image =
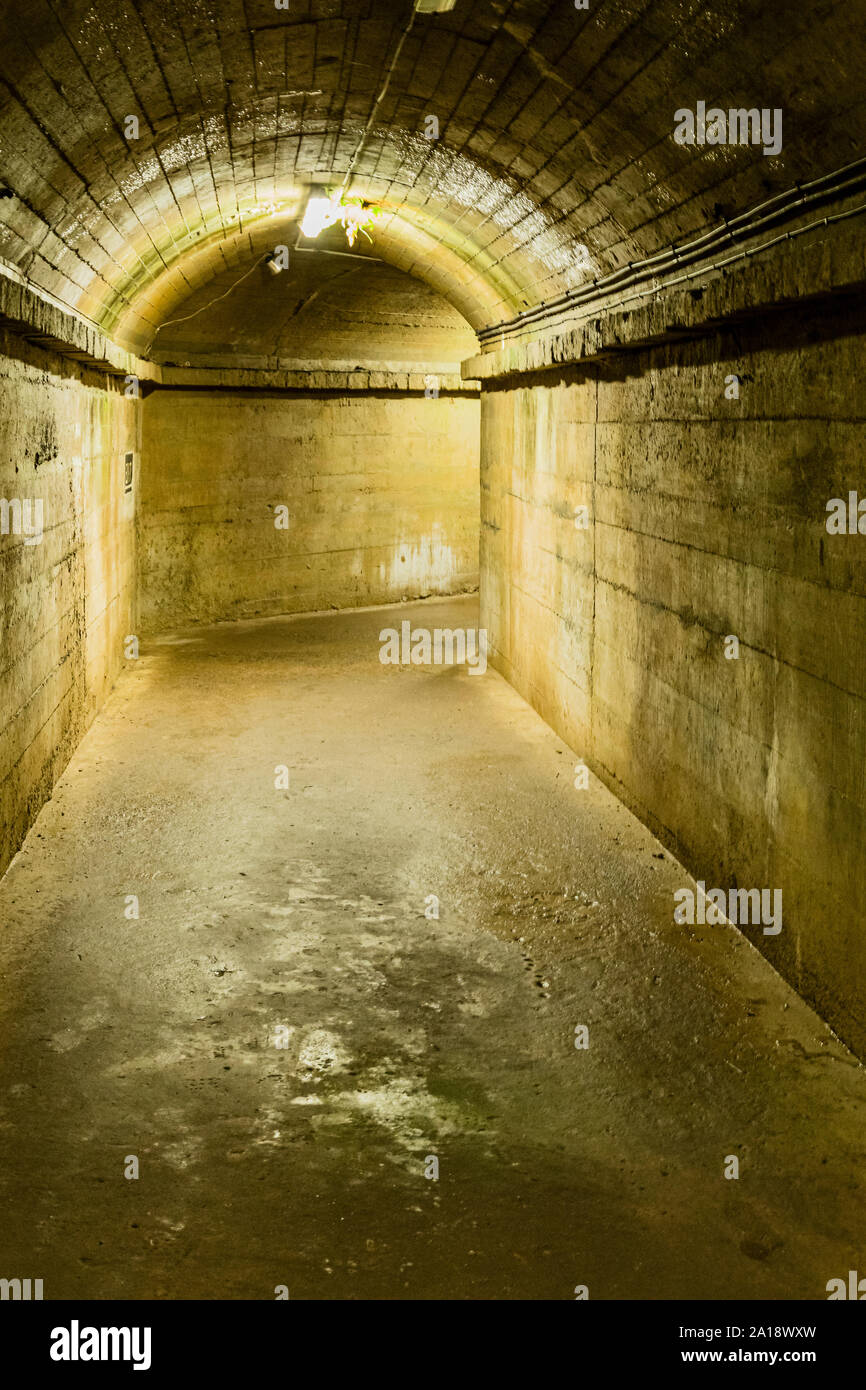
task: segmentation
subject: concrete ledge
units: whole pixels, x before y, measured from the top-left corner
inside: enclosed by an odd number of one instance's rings
[[[230,390],[249,389],[310,392],[315,391],[383,391],[424,393],[427,388],[429,375],[434,377],[440,394],[471,394],[480,390],[480,383],[455,373],[419,372],[412,373],[362,369],[352,371],[236,369],[220,368],[186,368],[166,366],[158,369],[157,383],[163,387]]]
[[[122,349],[77,314],[54,305],[0,266],[0,324],[30,343],[106,373],[122,377],[133,375],[154,387],[213,389],[248,389],[294,391],[365,391],[426,392],[429,376],[435,377],[440,394],[472,394],[480,390],[480,383],[453,371],[444,373],[434,365],[413,371],[381,370],[378,364],[368,364],[355,370],[230,368],[167,367],[138,357]]]
[[[635,299],[633,308],[600,303],[586,312],[584,318],[567,331],[537,330],[530,340],[469,358],[461,366],[465,378],[487,381],[581,363],[666,342],[713,333],[727,323],[756,317],[797,304],[866,291],[866,245],[863,218],[823,228],[823,234],[799,241],[785,241],[758,260],[754,249],[741,261],[721,271],[704,270],[704,284],[696,277],[693,288],[675,289],[658,288],[654,298]]]
[[[160,368],[118,347],[80,316],[52,304],[29,286],[15,279],[4,267],[0,267],[0,324],[31,343],[113,375],[121,376],[134,375],[143,381],[158,379]]]

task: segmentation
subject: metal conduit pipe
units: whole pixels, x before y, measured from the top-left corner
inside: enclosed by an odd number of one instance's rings
[[[719,246],[754,236],[764,227],[782,217],[786,217],[822,199],[839,196],[866,180],[866,158],[861,158],[837,170],[771,198],[680,247],[672,247],[639,262],[634,262],[544,304],[523,311],[510,320],[479,330],[478,336],[482,346],[497,337],[519,335],[531,325],[539,326],[582,306],[606,299],[613,292],[652,276],[662,275],[698,258],[703,260]],[[729,260],[702,267],[700,273],[729,264]],[[809,225],[815,226],[841,219],[835,216]],[[787,234],[766,243],[767,247],[791,236]],[[757,254],[762,248],[753,248],[750,254]],[[654,287],[649,293],[654,293],[665,286]],[[681,283],[681,278],[670,283]]]

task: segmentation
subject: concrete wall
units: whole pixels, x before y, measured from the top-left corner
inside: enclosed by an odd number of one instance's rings
[[[0,873],[5,869],[123,665],[123,640],[135,629],[134,490],[128,496],[124,490],[123,460],[127,449],[137,453],[140,401],[129,400],[101,374],[87,371],[5,332],[0,337],[0,499],[42,501],[41,539],[30,545],[11,515],[0,538]],[[39,528],[32,524],[30,540],[39,536]]]
[[[866,537],[827,535],[825,503],[854,489],[866,496],[864,407],[854,385],[866,375],[866,346],[855,328],[860,311],[799,313],[770,317],[765,328],[623,355],[619,365],[602,362],[489,386],[482,399],[482,611],[496,666],[707,886],[781,887],[785,918],[780,936],[748,931],[757,945],[854,1047],[866,1048],[866,938],[861,911],[866,895]],[[725,399],[725,376],[740,375],[740,399]],[[740,659],[725,660],[724,637],[739,636]],[[575,528],[574,509],[587,504],[590,529]]]
[[[478,585],[478,488],[479,408],[477,396],[457,394],[426,400],[423,391],[293,393],[158,390],[144,401],[143,471],[140,540],[143,628],[156,629],[187,622],[390,602],[406,597],[458,592]],[[275,528],[275,507],[289,507],[289,530]]]

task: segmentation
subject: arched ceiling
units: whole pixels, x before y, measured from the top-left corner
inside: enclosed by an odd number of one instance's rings
[[[422,280],[399,270],[373,254],[347,255],[342,230],[334,227],[317,240],[315,249],[292,251],[288,268],[275,279],[259,258],[249,254],[247,263],[218,272],[178,306],[178,318],[166,320],[147,353],[153,361],[173,366],[330,371],[368,370],[376,365],[389,372],[432,372],[458,376],[461,362],[478,351],[477,337],[457,310]]]
[[[293,231],[312,186],[340,186],[381,203],[386,212],[375,233],[376,254],[444,293],[476,329],[497,321],[679,240],[800,181],[843,165],[866,147],[862,75],[866,50],[862,6],[823,0],[590,0],[587,11],[563,0],[459,0],[448,14],[415,14],[410,0],[289,0],[288,10],[266,0],[7,0],[0,21],[0,255],[38,286],[94,321],[120,345],[144,350],[160,322],[205,281]],[[784,109],[782,154],[767,159],[759,147],[683,146],[673,141],[674,111],[699,102]],[[428,115],[439,119],[439,140],[424,136]],[[128,116],[139,120],[138,140],[123,137]]]

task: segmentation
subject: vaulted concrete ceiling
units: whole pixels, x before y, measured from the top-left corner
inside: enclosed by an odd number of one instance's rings
[[[288,270],[275,280],[260,260],[250,256],[246,267],[222,270],[180,305],[177,319],[166,321],[146,353],[152,360],[171,365],[351,371],[380,364],[383,370],[459,374],[460,362],[478,352],[477,338],[457,309],[420,279],[399,270],[372,254],[346,256],[343,229],[333,228],[319,237],[314,248],[292,252]]]
[[[408,0],[290,0],[288,11],[264,0],[6,0],[0,23],[0,180],[11,195],[0,198],[0,255],[44,289],[93,320],[125,347],[145,348],[157,326],[210,277],[295,233],[311,185],[338,186],[381,202],[386,212],[375,233],[377,254],[444,293],[475,327],[487,325],[654,251],[800,181],[842,165],[864,150],[866,39],[860,5],[750,0],[591,0],[586,12],[563,0],[459,0],[449,14],[416,14]],[[758,147],[683,147],[672,140],[674,110],[698,102],[784,109],[784,151],[768,159]],[[425,117],[438,117],[440,139],[425,138]],[[126,117],[139,118],[139,139],[124,138]]]

